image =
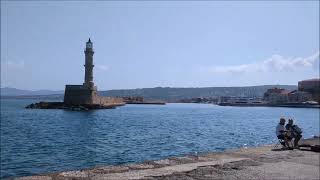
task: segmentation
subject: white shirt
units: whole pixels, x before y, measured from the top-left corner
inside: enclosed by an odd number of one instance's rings
[[[284,125],[278,124],[276,128],[276,135],[278,136],[282,134],[284,133],[279,131],[285,131],[285,129]]]

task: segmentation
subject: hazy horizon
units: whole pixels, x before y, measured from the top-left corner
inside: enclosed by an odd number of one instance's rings
[[[26,90],[63,90],[66,84],[82,84],[84,77],[84,49],[86,41],[91,38],[95,52],[94,57],[94,81],[99,90],[127,89],[161,87],[229,87],[271,85],[297,85],[298,81],[308,79],[319,78],[319,1],[297,2],[282,1],[256,2],[251,1],[245,2],[204,1],[200,2],[184,1],[162,2],[158,1],[120,2],[108,1],[80,2],[52,2],[48,1],[38,2],[17,2],[1,1],[1,87],[10,87]]]
[[[296,84],[266,84],[262,85],[258,85],[238,86],[218,86],[196,87],[160,87],[162,86],[154,87],[149,87],[135,88],[117,89],[98,89],[98,91],[104,91],[117,90],[121,90],[138,89],[156,88],[230,88],[243,87],[247,87],[264,86],[299,86]],[[20,90],[33,91],[64,91],[64,89],[21,89],[13,87],[0,87],[1,88],[12,88]]]

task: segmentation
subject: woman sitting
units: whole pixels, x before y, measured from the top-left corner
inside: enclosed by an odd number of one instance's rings
[[[302,136],[301,133],[302,135],[302,130],[296,125],[293,124],[293,119],[289,119],[288,122],[288,124],[286,126],[287,131],[290,133],[290,139],[294,138],[294,147],[298,148],[298,143]]]

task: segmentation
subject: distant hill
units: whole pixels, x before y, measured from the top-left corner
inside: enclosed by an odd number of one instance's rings
[[[103,96],[113,96],[111,97],[120,96],[142,96],[146,99],[159,99],[163,100],[172,101],[186,98],[201,97],[224,96],[260,97],[270,88],[276,87],[291,90],[297,89],[297,86],[293,85],[263,85],[261,86],[257,86],[235,87],[214,87],[192,88],[181,88],[159,87],[151,88],[129,89],[115,90],[99,91],[98,93]],[[1,96],[22,96],[27,99],[30,96],[52,97],[56,98],[58,97],[63,98],[64,91],[41,90],[35,91],[23,90],[12,88],[1,88]]]
[[[4,87],[6,88],[1,88],[1,96],[26,96],[43,95],[59,94],[63,94],[65,92],[61,90],[60,91],[44,90],[38,90],[34,91],[28,90],[23,90],[14,88]]]
[[[100,91],[99,94],[105,96],[142,96],[147,99],[177,100],[185,98],[200,97],[225,96],[260,97],[262,97],[265,92],[269,89],[275,87],[287,89],[290,90],[294,90],[298,87],[294,85],[261,85],[263,86],[258,86],[236,87],[214,87],[192,88],[178,88],[162,87],[150,88],[132,89],[116,90]]]

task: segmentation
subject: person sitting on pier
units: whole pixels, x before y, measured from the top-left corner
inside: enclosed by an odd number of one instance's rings
[[[293,119],[289,119],[288,122],[289,123],[285,126],[288,132],[290,132],[290,139],[294,138],[294,147],[297,148],[298,148],[298,143],[302,136],[302,134],[301,136],[302,132],[301,128],[300,128],[296,125],[293,124]]]
[[[285,125],[284,127],[286,120],[284,118],[280,118],[280,121],[276,128],[276,132],[277,138],[282,140],[284,141],[280,143],[285,147],[289,148],[290,147],[288,142],[288,138],[289,138],[287,134],[287,131],[285,129]]]

